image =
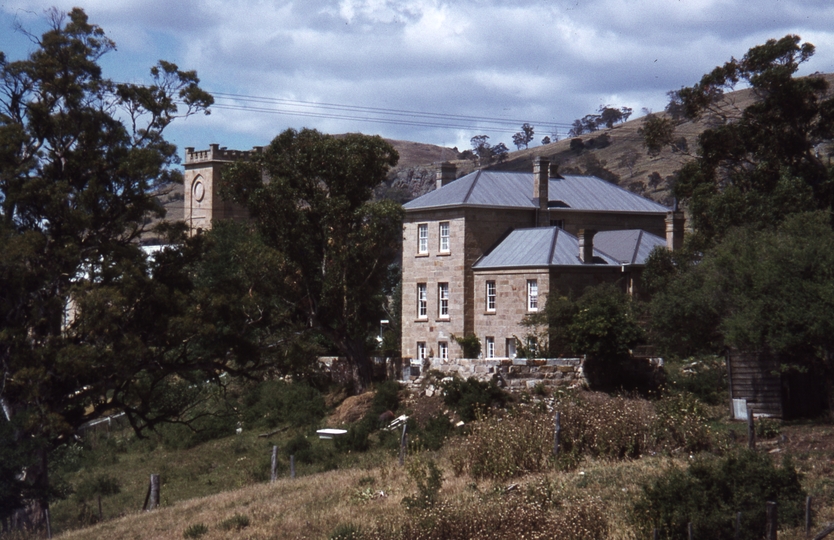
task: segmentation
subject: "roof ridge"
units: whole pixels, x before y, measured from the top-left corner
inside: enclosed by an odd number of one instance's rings
[[[634,251],[631,260],[631,264],[635,263],[641,245],[643,233],[643,229],[638,229],[638,237],[634,247]]]
[[[555,250],[558,237],[561,230],[559,227],[554,227],[554,230],[552,236],[551,244],[547,260],[548,265],[553,264],[553,257],[555,253]]]
[[[481,175],[482,170],[479,169],[476,174],[471,183],[469,189],[463,199],[462,204],[466,204],[468,201]]]

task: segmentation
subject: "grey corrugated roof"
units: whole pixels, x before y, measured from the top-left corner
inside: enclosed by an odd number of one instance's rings
[[[644,264],[651,251],[656,247],[666,247],[666,239],[642,230],[616,230],[614,231],[601,231],[595,235],[593,240],[595,248],[616,260],[621,264]]]
[[[489,171],[476,171],[409,202],[404,205],[405,210],[427,209],[451,206],[480,206],[535,209],[539,206],[533,198],[533,173]],[[568,175],[561,179],[551,178],[548,185],[549,200],[561,208],[580,210],[651,213],[666,213],[668,208],[596,177]]]
[[[554,266],[579,266],[583,265],[579,258],[578,238],[557,227],[542,227],[530,229],[517,229],[513,231],[487,254],[473,265],[474,270],[487,269],[533,267],[540,268]],[[603,252],[595,249],[595,264],[618,265],[620,262]]]

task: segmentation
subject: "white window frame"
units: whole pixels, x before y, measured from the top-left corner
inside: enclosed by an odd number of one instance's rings
[[[493,280],[487,280],[485,289],[486,299],[486,311],[491,312],[496,311],[496,303],[497,291],[496,282]]]
[[[517,348],[516,337],[508,338],[507,337],[505,346],[506,348],[506,354],[508,358],[517,358]]]
[[[439,222],[439,251],[442,253],[446,253],[450,252],[450,222]]]
[[[495,358],[495,342],[494,337],[489,336],[485,338],[486,358]]]
[[[538,285],[537,280],[527,280],[527,310],[533,312],[538,311]]]
[[[418,224],[417,231],[418,229],[418,254],[427,254],[429,250],[428,247],[428,224],[424,223],[422,224]]]
[[[426,283],[417,283],[417,315],[419,319],[427,319],[427,287]]]
[[[417,342],[417,359],[420,360],[425,360],[427,357],[427,351],[426,342]]]
[[[442,360],[448,360],[448,342],[444,341],[440,341],[438,344],[438,348],[439,358]]]
[[[441,318],[449,318],[449,283],[438,283],[438,316]]]

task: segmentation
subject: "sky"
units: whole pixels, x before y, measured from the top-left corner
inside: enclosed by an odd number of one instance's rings
[[[0,0],[0,49],[11,60],[24,58],[35,47],[21,27],[38,36],[46,27],[45,11],[51,6],[67,11],[77,4],[118,46],[101,60],[107,77],[119,81],[150,83],[149,70],[160,58],[197,72],[203,88],[216,96],[210,116],[196,116],[174,123],[166,134],[180,148],[206,149],[211,142],[239,150],[264,145],[286,128],[314,128],[326,133],[359,132],[397,139],[468,149],[473,136],[483,134],[514,149],[512,136],[525,121],[535,126],[535,145],[546,135],[564,138],[573,120],[597,111],[601,106],[632,107],[634,119],[647,110],[662,111],[667,101],[666,92],[696,83],[703,74],[769,39],[796,33],[818,49],[799,73],[834,72],[834,3],[830,0],[540,0],[104,0],[70,1]]]

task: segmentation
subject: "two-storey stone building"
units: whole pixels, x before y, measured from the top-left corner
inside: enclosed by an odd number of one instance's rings
[[[454,338],[475,334],[482,344],[482,357],[515,357],[518,338],[526,333],[520,322],[525,315],[542,309],[550,291],[581,293],[586,286],[604,282],[620,283],[625,291],[638,295],[639,275],[647,256],[655,246],[678,247],[683,237],[683,215],[593,176],[552,176],[548,160],[536,158],[532,173],[477,171],[456,180],[454,166],[443,164],[438,175],[437,189],[404,205],[406,215],[403,230],[402,358],[420,361],[432,357],[442,360],[463,356]]]

